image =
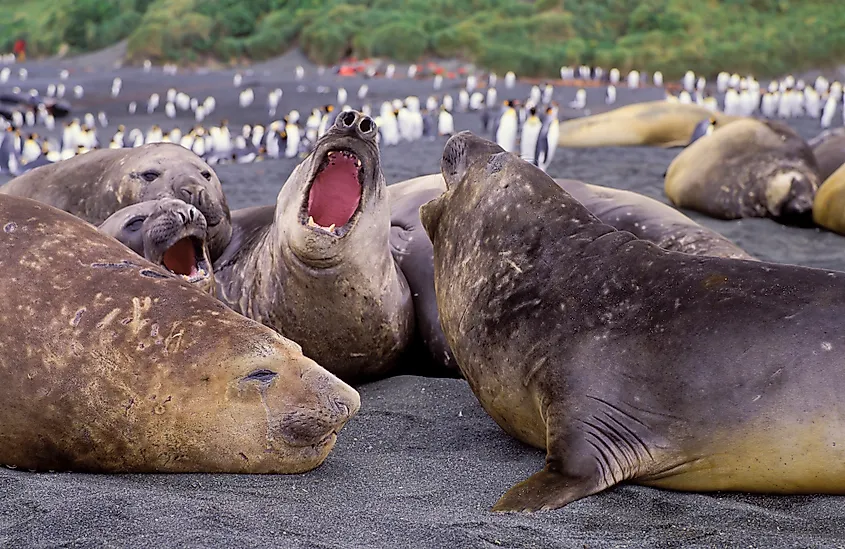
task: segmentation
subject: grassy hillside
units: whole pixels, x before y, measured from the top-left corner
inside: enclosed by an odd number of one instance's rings
[[[767,75],[845,62],[845,10],[830,0],[481,0],[83,0],[0,0],[0,48],[8,51],[19,34],[28,37],[31,55],[52,55],[65,43],[74,51],[90,51],[128,37],[128,60],[138,62],[146,58],[191,63],[269,58],[297,45],[315,62],[329,65],[347,56],[386,56],[402,61],[420,60],[428,56],[457,57],[500,72],[512,69],[520,75],[555,76],[562,64],[580,63],[663,71],[668,78],[678,77],[689,68],[710,75],[723,69]]]

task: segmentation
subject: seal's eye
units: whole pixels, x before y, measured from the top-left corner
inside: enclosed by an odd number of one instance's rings
[[[257,381],[265,383],[268,383],[274,379],[277,375],[275,372],[265,369],[259,369],[252,372],[245,377],[243,381]]]
[[[211,180],[211,174],[209,171],[205,170],[201,172],[202,177],[209,181]]]
[[[136,216],[128,221],[124,226],[124,230],[126,230],[131,232],[135,232],[141,229],[145,219],[145,217],[141,216]]]
[[[149,170],[142,173],[141,177],[148,182],[152,182],[153,181],[160,176],[160,172],[153,170]]]

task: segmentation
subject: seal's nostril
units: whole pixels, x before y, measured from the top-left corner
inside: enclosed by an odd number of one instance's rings
[[[356,118],[356,114],[351,111],[347,111],[341,115],[338,119],[341,125],[341,127],[348,128],[353,126],[355,122]]]
[[[197,219],[197,210],[193,207],[188,210],[188,214],[189,220],[193,222]]]
[[[182,224],[185,224],[187,221],[185,214],[180,211],[177,212]]]
[[[359,127],[360,131],[364,134],[368,134],[374,129],[374,124],[371,118],[365,115],[360,122]]]
[[[180,194],[188,201],[192,200],[193,196],[192,192],[189,188],[185,187],[184,187],[180,190]]]

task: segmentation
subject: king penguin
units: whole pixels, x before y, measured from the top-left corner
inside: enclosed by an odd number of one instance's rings
[[[528,162],[536,163],[536,150],[539,137],[543,124],[538,116],[536,107],[529,108],[529,115],[522,127],[520,139],[520,157]]]
[[[518,116],[516,110],[513,105],[513,101],[508,101],[504,110],[499,118],[497,128],[495,132],[495,142],[507,152],[516,152],[516,146],[518,126]]]
[[[534,157],[534,164],[545,172],[553,158],[558,145],[559,131],[559,125],[557,108],[553,105],[547,107],[545,117],[542,124],[537,141]]]

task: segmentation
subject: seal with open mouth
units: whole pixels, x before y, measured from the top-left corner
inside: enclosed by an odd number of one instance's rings
[[[204,216],[197,208],[178,199],[164,198],[159,200],[141,202],[119,210],[98,227],[100,231],[111,236],[148,260],[183,278],[203,291],[215,295],[214,279],[207,249],[207,226]]]
[[[341,429],[360,407],[359,393],[301,353],[301,348],[275,331],[246,318],[135,253],[77,217],[29,199],[0,194],[0,261],[5,275],[0,283],[0,298],[6,307],[0,313],[0,464],[37,471],[130,472],[302,473],[320,465],[330,452]]]
[[[237,311],[269,326],[302,345],[304,353],[346,381],[358,382],[386,375],[395,365],[414,335],[414,312],[408,285],[389,249],[390,218],[386,187],[380,164],[376,125],[372,119],[355,111],[345,111],[317,143],[312,153],[295,169],[279,193],[276,205],[238,210],[232,213],[233,235],[229,246],[214,264],[219,299]]]
[[[98,226],[118,210],[135,203],[167,197],[182,199],[198,208],[205,218],[208,228],[208,246],[211,259],[217,258],[228,243],[231,236],[230,212],[219,180],[213,169],[193,152],[176,143],[153,143],[134,148],[93,150],[59,162],[37,168],[11,180],[0,188],[0,193],[30,198],[66,211]]]

